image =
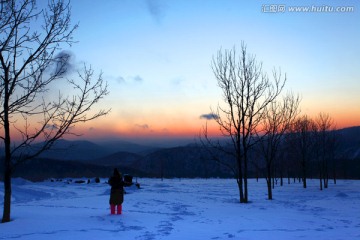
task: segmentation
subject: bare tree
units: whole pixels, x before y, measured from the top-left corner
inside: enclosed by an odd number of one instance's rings
[[[259,144],[259,148],[265,162],[266,170],[266,178],[268,193],[268,199],[272,201],[272,193],[271,180],[276,176],[273,176],[275,160],[278,158],[279,154],[280,147],[284,139],[283,138],[284,133],[288,130],[290,126],[296,117],[298,113],[298,109],[300,101],[300,98],[293,95],[293,94],[289,94],[283,98],[282,102],[276,101],[272,102],[266,107],[265,116],[262,122],[263,130],[262,135],[257,136],[260,138]]]
[[[274,73],[272,81],[263,71],[262,64],[257,62],[255,56],[249,55],[243,42],[240,53],[237,57],[236,49],[228,50],[219,50],[216,56],[212,61],[212,67],[219,86],[222,90],[224,102],[223,106],[218,106],[216,111],[212,113],[218,117],[214,119],[217,123],[223,136],[230,140],[231,147],[223,150],[229,150],[233,152],[234,165],[226,163],[227,166],[234,166],[232,169],[236,178],[239,190],[240,203],[248,203],[248,173],[249,151],[256,141],[256,133],[261,126],[261,122],[264,117],[267,106],[272,103],[281,92],[284,86],[286,79],[281,77],[281,74]],[[208,140],[208,136],[205,130],[204,136]],[[222,147],[219,143],[217,146]]]
[[[290,153],[290,158],[296,159],[299,164],[300,168],[300,173],[304,188],[308,187],[307,186],[307,178],[308,174],[309,166],[308,166],[312,158],[313,152],[313,147],[314,143],[313,134],[312,130],[313,130],[315,125],[314,121],[305,115],[305,116],[300,117],[290,126],[289,132],[286,136],[287,146],[288,144],[288,150]]]
[[[92,68],[84,66],[83,70],[78,72],[79,76],[77,80],[67,78],[69,63],[69,54],[58,54],[64,44],[70,45],[74,43],[72,36],[78,25],[72,26],[70,22],[70,7],[69,2],[50,0],[45,9],[37,10],[36,0],[5,0],[0,3],[1,16],[0,21],[0,101],[2,108],[0,112],[0,125],[3,130],[0,137],[3,141],[5,150],[4,165],[4,206],[2,222],[10,222],[11,198],[11,175],[18,164],[36,157],[42,152],[50,148],[54,142],[68,134],[76,134],[72,131],[74,125],[92,120],[107,114],[109,110],[93,110],[94,105],[108,93],[106,84],[101,75],[95,77]],[[55,82],[72,88],[73,94],[64,95],[60,93],[55,98],[51,92]]]
[[[335,152],[336,148],[336,143],[335,126],[333,121],[329,114],[320,113],[315,121],[316,127],[315,125],[314,132],[315,138],[316,144],[315,142],[316,159],[318,163],[319,178],[320,184],[320,190],[323,190],[323,187],[326,188],[328,187],[329,171],[329,161],[334,159]]]

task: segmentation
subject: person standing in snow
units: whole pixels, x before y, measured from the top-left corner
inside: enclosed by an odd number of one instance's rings
[[[122,176],[119,172],[117,168],[115,168],[112,177],[110,177],[108,182],[111,187],[110,200],[109,199],[111,214],[115,214],[115,209],[117,210],[117,214],[121,214],[122,212],[122,205],[124,198],[124,183],[122,179]]]

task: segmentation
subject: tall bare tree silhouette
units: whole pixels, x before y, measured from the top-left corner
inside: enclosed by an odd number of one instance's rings
[[[78,25],[71,25],[70,3],[62,0],[50,0],[45,8],[39,10],[35,0],[3,0],[0,4],[0,102],[2,107],[0,111],[0,126],[2,130],[0,137],[4,143],[5,154],[4,161],[4,206],[2,222],[10,222],[11,198],[11,176],[17,165],[35,157],[52,146],[57,140],[68,134],[76,134],[71,130],[75,124],[87,122],[107,114],[110,110],[93,110],[93,108],[102,98],[108,94],[107,85],[101,74],[94,77],[94,70],[90,67],[84,66],[83,70],[79,71],[77,79],[66,79],[70,54],[59,54],[63,46],[74,44],[73,35]],[[60,81],[62,85],[72,87],[74,95],[64,95],[60,93],[57,97],[47,100],[46,95],[52,87],[52,83]],[[15,142],[14,138],[15,134],[21,136]]]

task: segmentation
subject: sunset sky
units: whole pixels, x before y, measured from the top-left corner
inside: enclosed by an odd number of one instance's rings
[[[102,70],[109,85],[110,94],[97,107],[113,109],[108,116],[78,127],[84,138],[102,137],[176,137],[181,136],[194,137],[207,122],[200,116],[211,112],[223,98],[211,68],[211,59],[220,48],[225,49],[235,46],[239,49],[243,40],[246,44],[248,52],[256,55],[258,61],[262,61],[265,70],[270,74],[274,67],[279,68],[287,75],[288,80],[284,92],[290,90],[302,96],[301,113],[312,117],[321,112],[328,113],[335,120],[338,128],[360,125],[360,0],[344,1],[337,0],[313,1],[288,0],[284,1],[250,0],[113,0],[72,0],[72,21],[80,25],[74,36],[78,43],[63,49],[72,53],[72,63],[76,66],[81,66],[82,61],[90,64],[98,73]],[[292,6],[311,7],[323,12],[290,12]],[[334,12],[340,7],[349,6],[354,8],[352,12]],[[285,7],[283,12],[269,12],[281,7]],[[330,13],[326,7],[332,7],[335,11]]]

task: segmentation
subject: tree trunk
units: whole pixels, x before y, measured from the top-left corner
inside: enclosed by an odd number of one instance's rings
[[[4,142],[5,151],[4,168],[4,205],[3,212],[2,223],[8,222],[10,221],[11,199],[11,176],[12,172],[11,159],[11,143],[10,132],[9,109],[9,86],[8,73],[7,69],[4,69],[5,74],[4,85],[4,106],[3,104],[4,112],[4,131],[5,135]]]
[[[326,172],[326,176],[324,178],[324,188],[328,188],[329,175],[327,169]]]
[[[243,203],[248,203],[248,188],[247,173],[247,156],[245,156],[244,163],[244,196]]]
[[[322,166],[320,162],[319,169],[319,176],[320,186],[320,190],[323,190],[323,181],[322,183],[323,179],[322,168]]]
[[[289,185],[291,182],[290,177],[290,173],[288,168],[287,172],[288,182]]]
[[[268,200],[272,200],[273,199],[272,194],[272,192],[271,179],[267,178],[266,180],[267,184],[268,194]]]
[[[325,160],[325,166],[324,181],[324,188],[328,188],[329,174],[328,164],[328,160]]]
[[[237,170],[237,179],[238,187],[239,191],[240,203],[244,203],[245,202],[244,198],[243,185],[243,175],[242,171],[241,156],[240,143],[238,139],[237,146],[236,154]]]
[[[306,176],[306,165],[304,159],[302,165],[303,170],[302,168],[302,174],[303,188],[306,188],[307,187]]]
[[[244,203],[244,200],[243,187],[242,179],[237,178],[239,179],[237,179],[238,187],[239,191],[240,203]]]
[[[10,215],[11,205],[11,168],[7,167],[6,166],[4,173],[4,201],[3,212],[2,223],[10,222],[10,218],[11,214]],[[6,160],[5,161],[6,163]]]
[[[273,178],[272,182],[273,180],[272,187],[274,189],[275,189],[275,185],[277,185],[277,181],[276,177],[277,173],[276,174],[276,169],[277,168],[273,167],[273,173],[272,180]]]
[[[271,182],[272,178],[271,173],[271,168],[268,164],[267,169],[267,175],[266,179],[268,192],[268,200],[272,200],[272,188],[271,184],[272,186]]]
[[[319,178],[320,182],[320,190],[323,190],[323,187],[321,173],[320,175],[320,180]]]

